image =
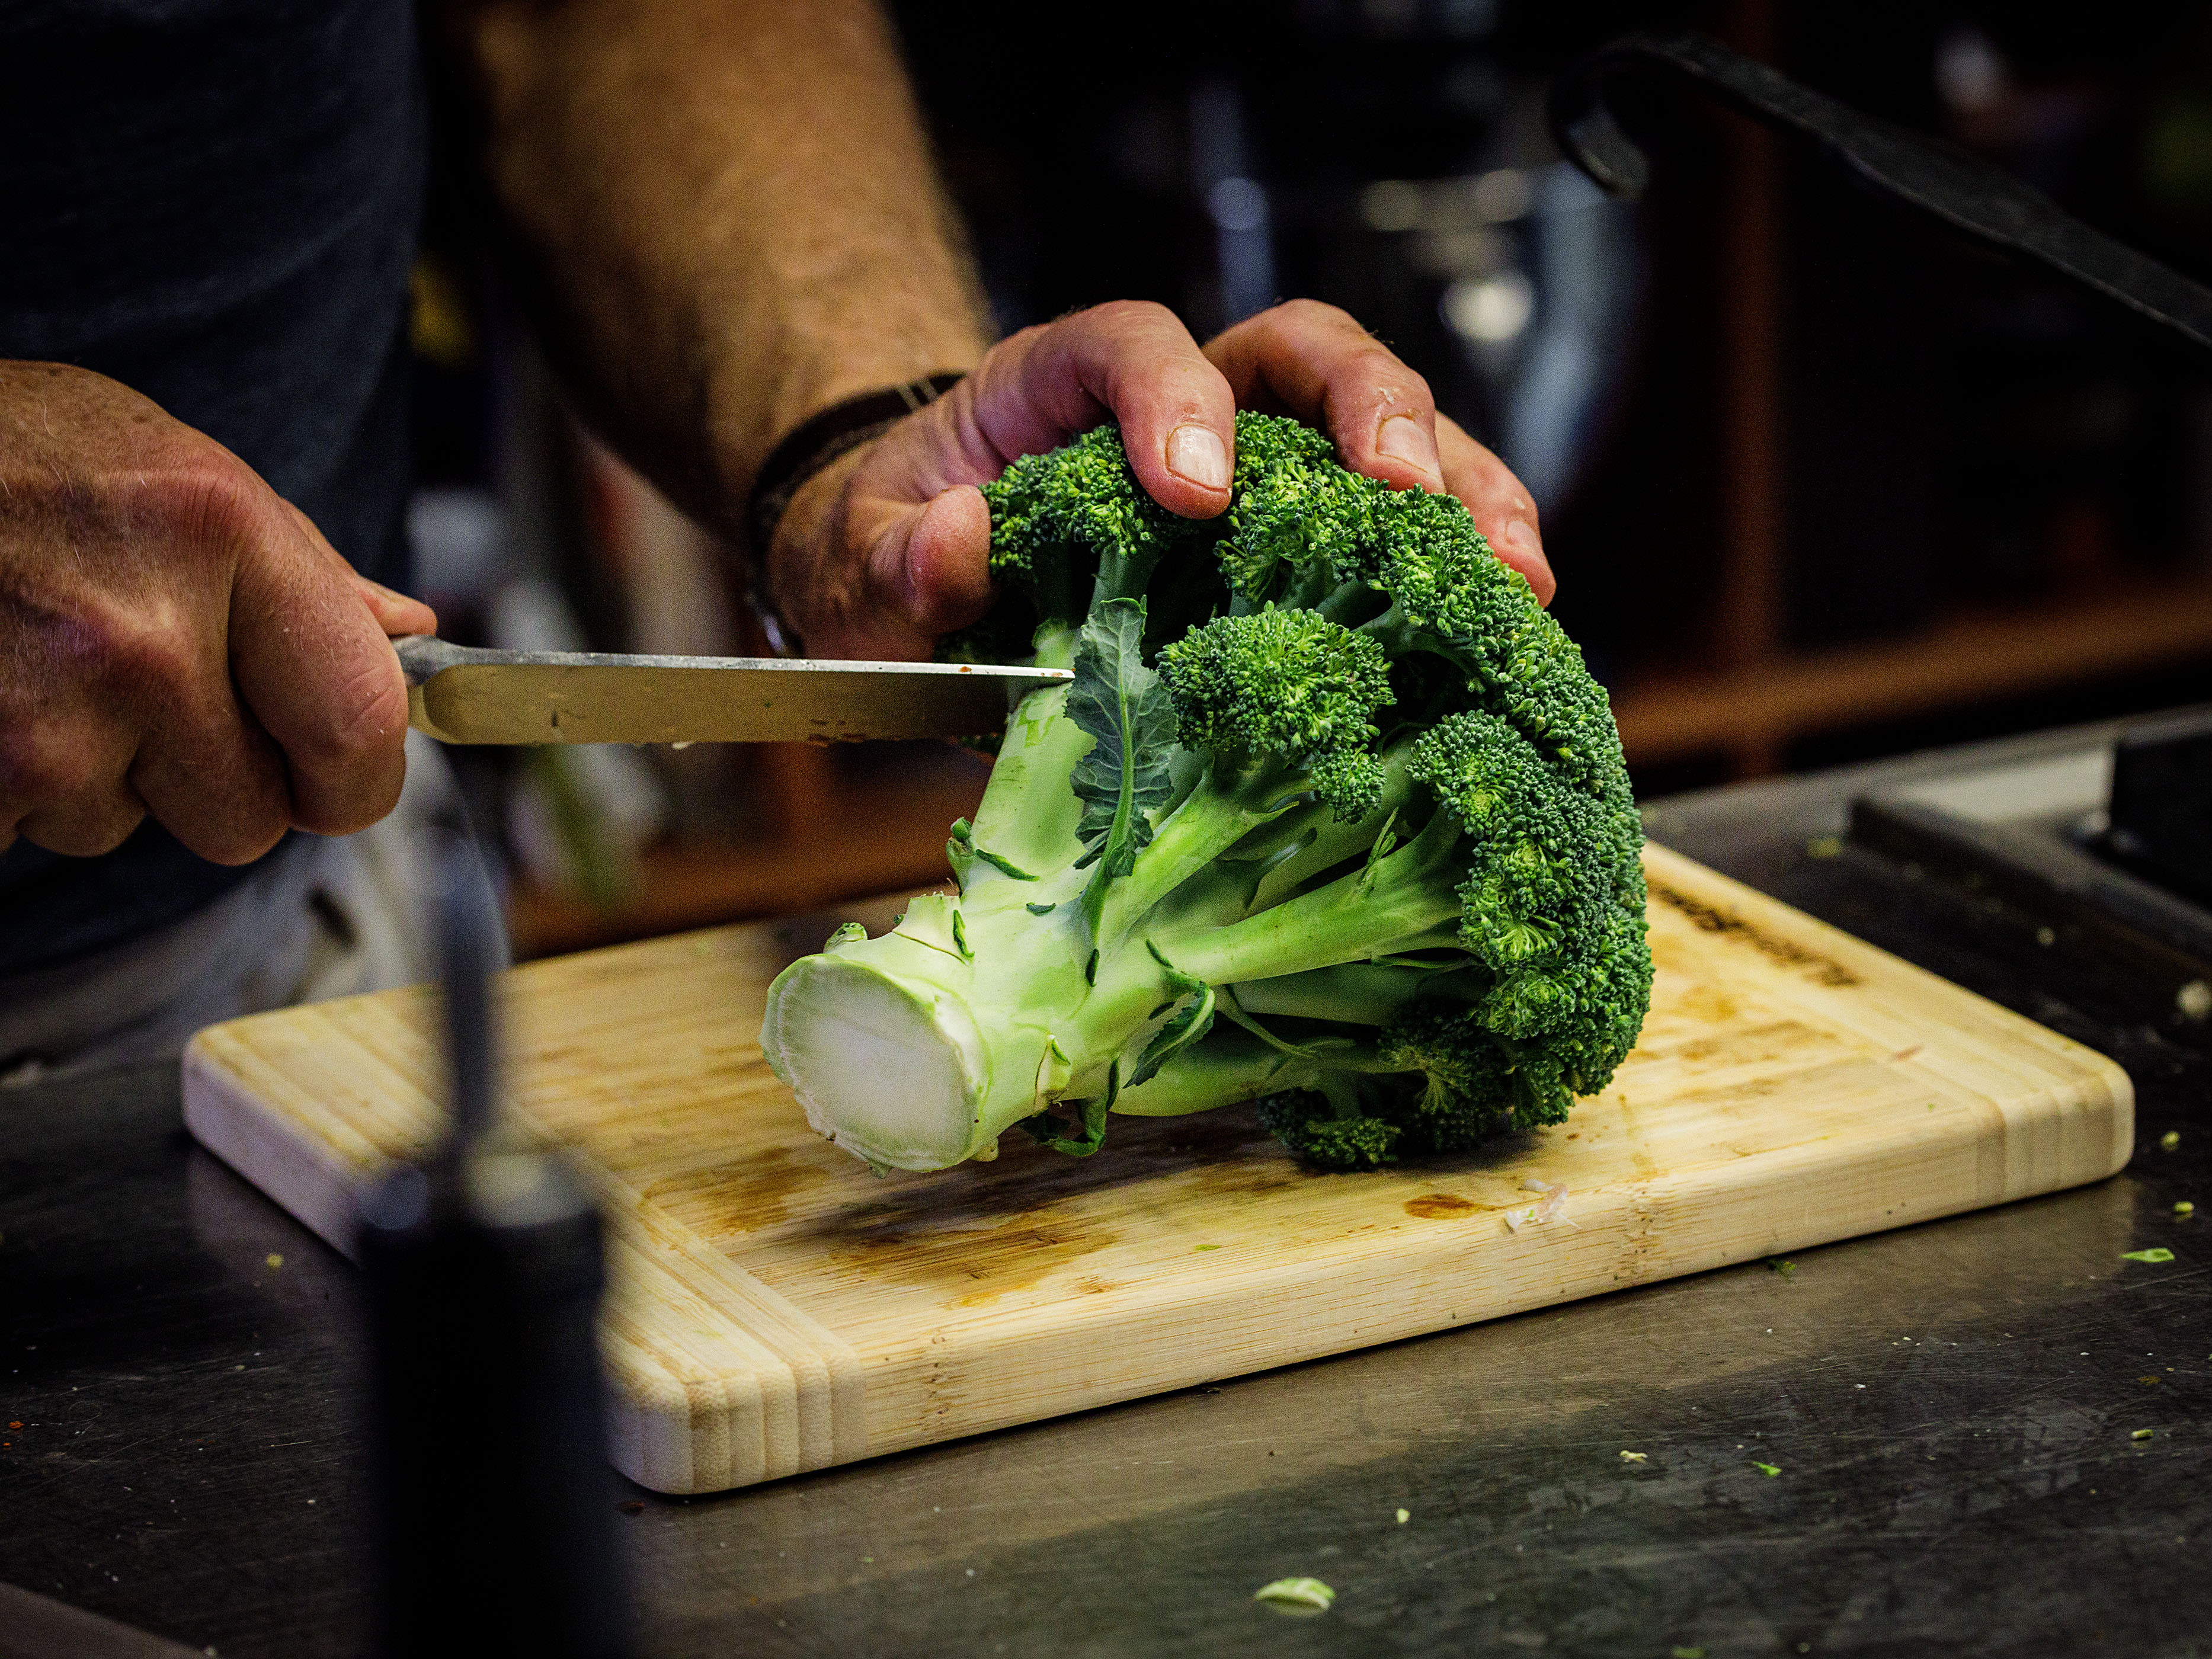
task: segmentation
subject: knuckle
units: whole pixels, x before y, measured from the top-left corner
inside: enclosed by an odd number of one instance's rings
[[[0,730],[0,800],[10,803],[16,810],[27,812],[75,799],[93,790],[97,779],[90,744],[54,740],[52,734],[29,722],[8,721]]]
[[[988,374],[1011,362],[1018,362],[1026,356],[1057,325],[1048,322],[1030,324],[1000,340],[986,352],[971,379]]]
[[[173,600],[155,599],[110,619],[100,645],[100,666],[107,683],[134,702],[143,701],[156,706],[201,701],[192,695],[198,675],[199,657],[190,622]]]
[[[1346,366],[1350,373],[1371,382],[1387,395],[1426,402],[1431,398],[1431,389],[1425,378],[1406,363],[1387,347],[1370,339],[1355,351]]]
[[[27,817],[20,827],[24,839],[49,851],[74,858],[99,857],[120,847],[143,818],[143,811],[114,810],[87,815],[73,814],[50,821],[38,817]]]
[[[0,803],[8,803],[18,813],[45,797],[46,781],[36,735],[27,724],[0,716]]]
[[[1364,328],[1347,312],[1335,305],[1307,297],[1297,297],[1280,301],[1255,319],[1268,319],[1297,332],[1351,335],[1363,340],[1372,339]]]
[[[1272,313],[1286,321],[1333,325],[1351,325],[1357,328],[1349,313],[1335,305],[1304,296],[1285,300],[1271,308]]]
[[[1097,326],[1110,331],[1139,329],[1150,330],[1170,325],[1181,326],[1174,313],[1164,305],[1153,301],[1125,299],[1102,302],[1077,315]]]
[[[251,811],[236,814],[225,823],[179,836],[198,856],[217,865],[234,866],[253,862],[271,849],[283,836],[288,826],[287,816],[281,809],[257,803]],[[178,826],[169,825],[173,833]]]
[[[226,552],[266,532],[268,511],[265,489],[242,464],[211,447],[210,453],[194,453],[139,477],[131,487],[132,517],[155,526],[173,545]]]

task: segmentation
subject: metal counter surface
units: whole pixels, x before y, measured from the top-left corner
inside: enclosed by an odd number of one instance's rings
[[[2212,1042],[2121,972],[2037,942],[2038,919],[1990,907],[1850,850],[1815,857],[1807,844],[1838,832],[1853,788],[1942,763],[1923,760],[1658,802],[1646,815],[1655,837],[2112,1054],[2138,1087],[2138,1150],[2122,1176],[2080,1191],[1719,1273],[710,1499],[665,1500],[608,1480],[632,1557],[647,1655],[1132,1655],[2012,1653],[2212,1651],[2203,1564],[2212,1515]],[[0,1091],[0,1578],[234,1659],[361,1652],[362,1517],[350,1269],[184,1136],[173,1071],[149,1067]],[[1307,1573],[1337,1588],[1333,1611],[1297,1620],[1249,1599],[1268,1579]],[[456,1489],[449,1498],[498,1525],[502,1494]],[[2121,1259],[2152,1245],[2174,1252],[2163,1266]]]

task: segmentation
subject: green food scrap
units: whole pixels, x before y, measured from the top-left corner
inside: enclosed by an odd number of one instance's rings
[[[1647,1461],[1647,1454],[1627,1450],[1621,1450],[1619,1455],[1622,1462],[1632,1463],[1642,1463]]]
[[[2140,1250],[2123,1253],[2122,1260],[2149,1264],[2160,1264],[2172,1262],[2175,1259],[2174,1254],[2171,1249],[2162,1247],[2154,1247]]]
[[[1410,1512],[1407,1509],[1401,1507],[1395,1510],[1395,1519],[1397,1523],[1402,1525],[1407,1523],[1410,1518]]]
[[[1336,1592],[1328,1583],[1309,1576],[1274,1580],[1255,1592],[1254,1598],[1285,1611],[1311,1613],[1327,1612],[1335,1598]]]
[[[2179,1130],[2169,1130],[2160,1136],[2159,1145],[2162,1150],[2171,1152],[2178,1149],[2181,1138]]]
[[[2151,1440],[2154,1435],[2154,1431],[2148,1428],[2133,1431],[2130,1437],[2132,1440],[2139,1442]]]
[[[1777,1478],[1782,1473],[1782,1469],[1778,1466],[1753,1459],[1751,1466],[1759,1470],[1766,1478]]]
[[[1792,1277],[1796,1270],[1793,1261],[1781,1259],[1771,1259],[1765,1263],[1771,1270],[1785,1278]]]
[[[2177,1216],[2186,1217],[2193,1214],[2195,1208],[2193,1202],[2189,1200],[2176,1201],[2172,1207],[2174,1212]]]

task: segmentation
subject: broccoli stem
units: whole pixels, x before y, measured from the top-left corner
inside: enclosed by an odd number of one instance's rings
[[[1449,814],[1437,811],[1422,833],[1368,870],[1354,872],[1228,927],[1201,925],[1185,931],[1167,927],[1153,936],[1158,948],[1184,971],[1212,983],[1237,985],[1400,952],[1456,944],[1461,904],[1448,877],[1451,851],[1460,832]]]
[[[1458,967],[1405,966],[1362,962],[1339,965],[1249,983],[1235,988],[1243,1011],[1254,1015],[1318,1019],[1379,1028],[1392,1024],[1418,996],[1470,1003],[1478,1000],[1489,982],[1487,975]]]
[[[1263,768],[1239,773],[1217,762],[1200,783],[1161,823],[1150,843],[1137,855],[1132,872],[1108,891],[1098,931],[1101,940],[1127,939],[1159,904],[1191,878],[1212,870],[1222,855],[1256,829],[1292,809],[1303,785],[1283,768]]]
[[[1184,1115],[1247,1102],[1282,1091],[1319,1089],[1330,1073],[1397,1073],[1412,1068],[1384,1060],[1373,1044],[1339,1043],[1315,1052],[1285,1053],[1244,1031],[1219,1034],[1175,1057],[1144,1085],[1121,1091],[1113,1108],[1119,1115],[1148,1116]]]

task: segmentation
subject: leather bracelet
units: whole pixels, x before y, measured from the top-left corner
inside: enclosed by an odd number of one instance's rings
[[[798,643],[778,609],[768,577],[768,553],[789,503],[809,480],[837,459],[878,436],[901,420],[938,399],[964,378],[965,371],[940,372],[907,383],[848,398],[817,412],[785,437],[773,450],[757,474],[748,499],[745,519],[750,542],[746,597],[772,649],[782,655],[794,655]]]

